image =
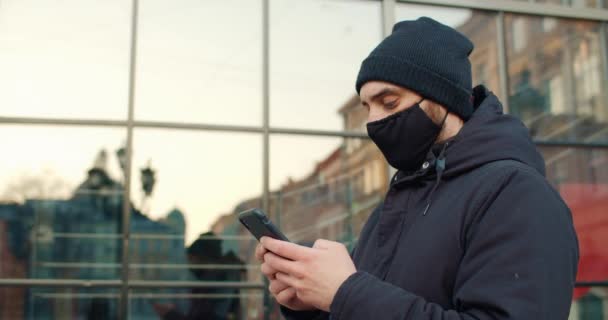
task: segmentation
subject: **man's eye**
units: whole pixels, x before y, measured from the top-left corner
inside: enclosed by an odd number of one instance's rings
[[[397,101],[395,100],[393,101],[389,101],[384,103],[384,107],[387,108],[391,109],[396,107],[397,105]]]

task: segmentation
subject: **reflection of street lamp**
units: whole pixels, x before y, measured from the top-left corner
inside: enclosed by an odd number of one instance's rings
[[[98,168],[94,168],[90,170],[89,169],[88,176],[89,174],[88,180],[89,184],[88,186],[90,190],[97,190],[101,189],[104,185],[106,178],[105,172]]]
[[[156,181],[155,176],[155,171],[151,168],[150,161],[148,161],[147,167],[140,170],[141,176],[142,189],[144,193],[142,197],[142,212],[143,210],[145,200],[151,196]]]
[[[125,175],[125,169],[127,160],[127,156],[125,147],[121,147],[116,151],[116,155],[118,159],[119,165],[121,169],[123,174],[123,179]]]

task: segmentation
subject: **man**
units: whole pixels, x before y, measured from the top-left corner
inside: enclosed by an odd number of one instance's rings
[[[226,320],[237,319],[240,312],[238,295],[240,291],[233,289],[203,288],[194,288],[191,292],[193,296],[187,313],[181,313],[174,304],[153,303],[153,308],[162,320]],[[216,236],[212,231],[201,234],[201,238],[193,242],[186,250],[188,261],[192,266],[190,270],[196,281],[241,281],[241,270],[222,270],[202,268],[206,265],[230,265],[234,267],[242,267],[244,263],[231,251],[226,255],[222,255],[222,240]],[[217,297],[200,297],[200,295],[217,295]]]
[[[320,239],[310,248],[264,237],[255,254],[262,263],[262,271],[270,280],[270,291],[280,304],[287,319],[367,320],[372,319],[450,320],[454,319],[534,319],[559,320],[568,318],[578,261],[578,245],[569,209],[544,177],[544,161],[532,142],[527,130],[519,120],[503,113],[498,98],[481,85],[472,89],[469,57],[474,45],[462,34],[429,18],[397,23],[391,35],[380,43],[362,64],[356,84],[362,103],[369,111],[367,132],[392,166],[398,169],[383,202],[371,215],[364,228],[351,258],[342,244]]]

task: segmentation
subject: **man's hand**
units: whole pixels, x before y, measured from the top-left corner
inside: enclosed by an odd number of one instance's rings
[[[264,255],[269,252],[260,244],[256,248],[255,255],[257,260],[262,263],[262,273],[270,280],[269,289],[270,293],[274,296],[278,303],[292,310],[298,311],[313,310],[316,308],[309,304],[303,302],[296,296],[296,290],[283,282],[276,279],[276,275],[277,271],[264,262]]]
[[[263,253],[264,262],[261,267],[264,273],[275,274],[277,280],[287,287],[284,291],[294,289],[296,297],[305,304],[314,306],[318,309],[329,312],[330,306],[338,289],[349,276],[356,272],[354,264],[345,246],[340,243],[326,240],[317,240],[312,248],[302,246],[288,242],[273,239],[265,236],[261,241],[262,245],[267,252]]]

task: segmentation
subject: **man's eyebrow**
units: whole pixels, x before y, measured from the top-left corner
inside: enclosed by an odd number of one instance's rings
[[[385,95],[392,94],[397,94],[396,90],[395,90],[391,88],[384,88],[379,92],[373,95],[369,100],[372,101],[377,99]]]

